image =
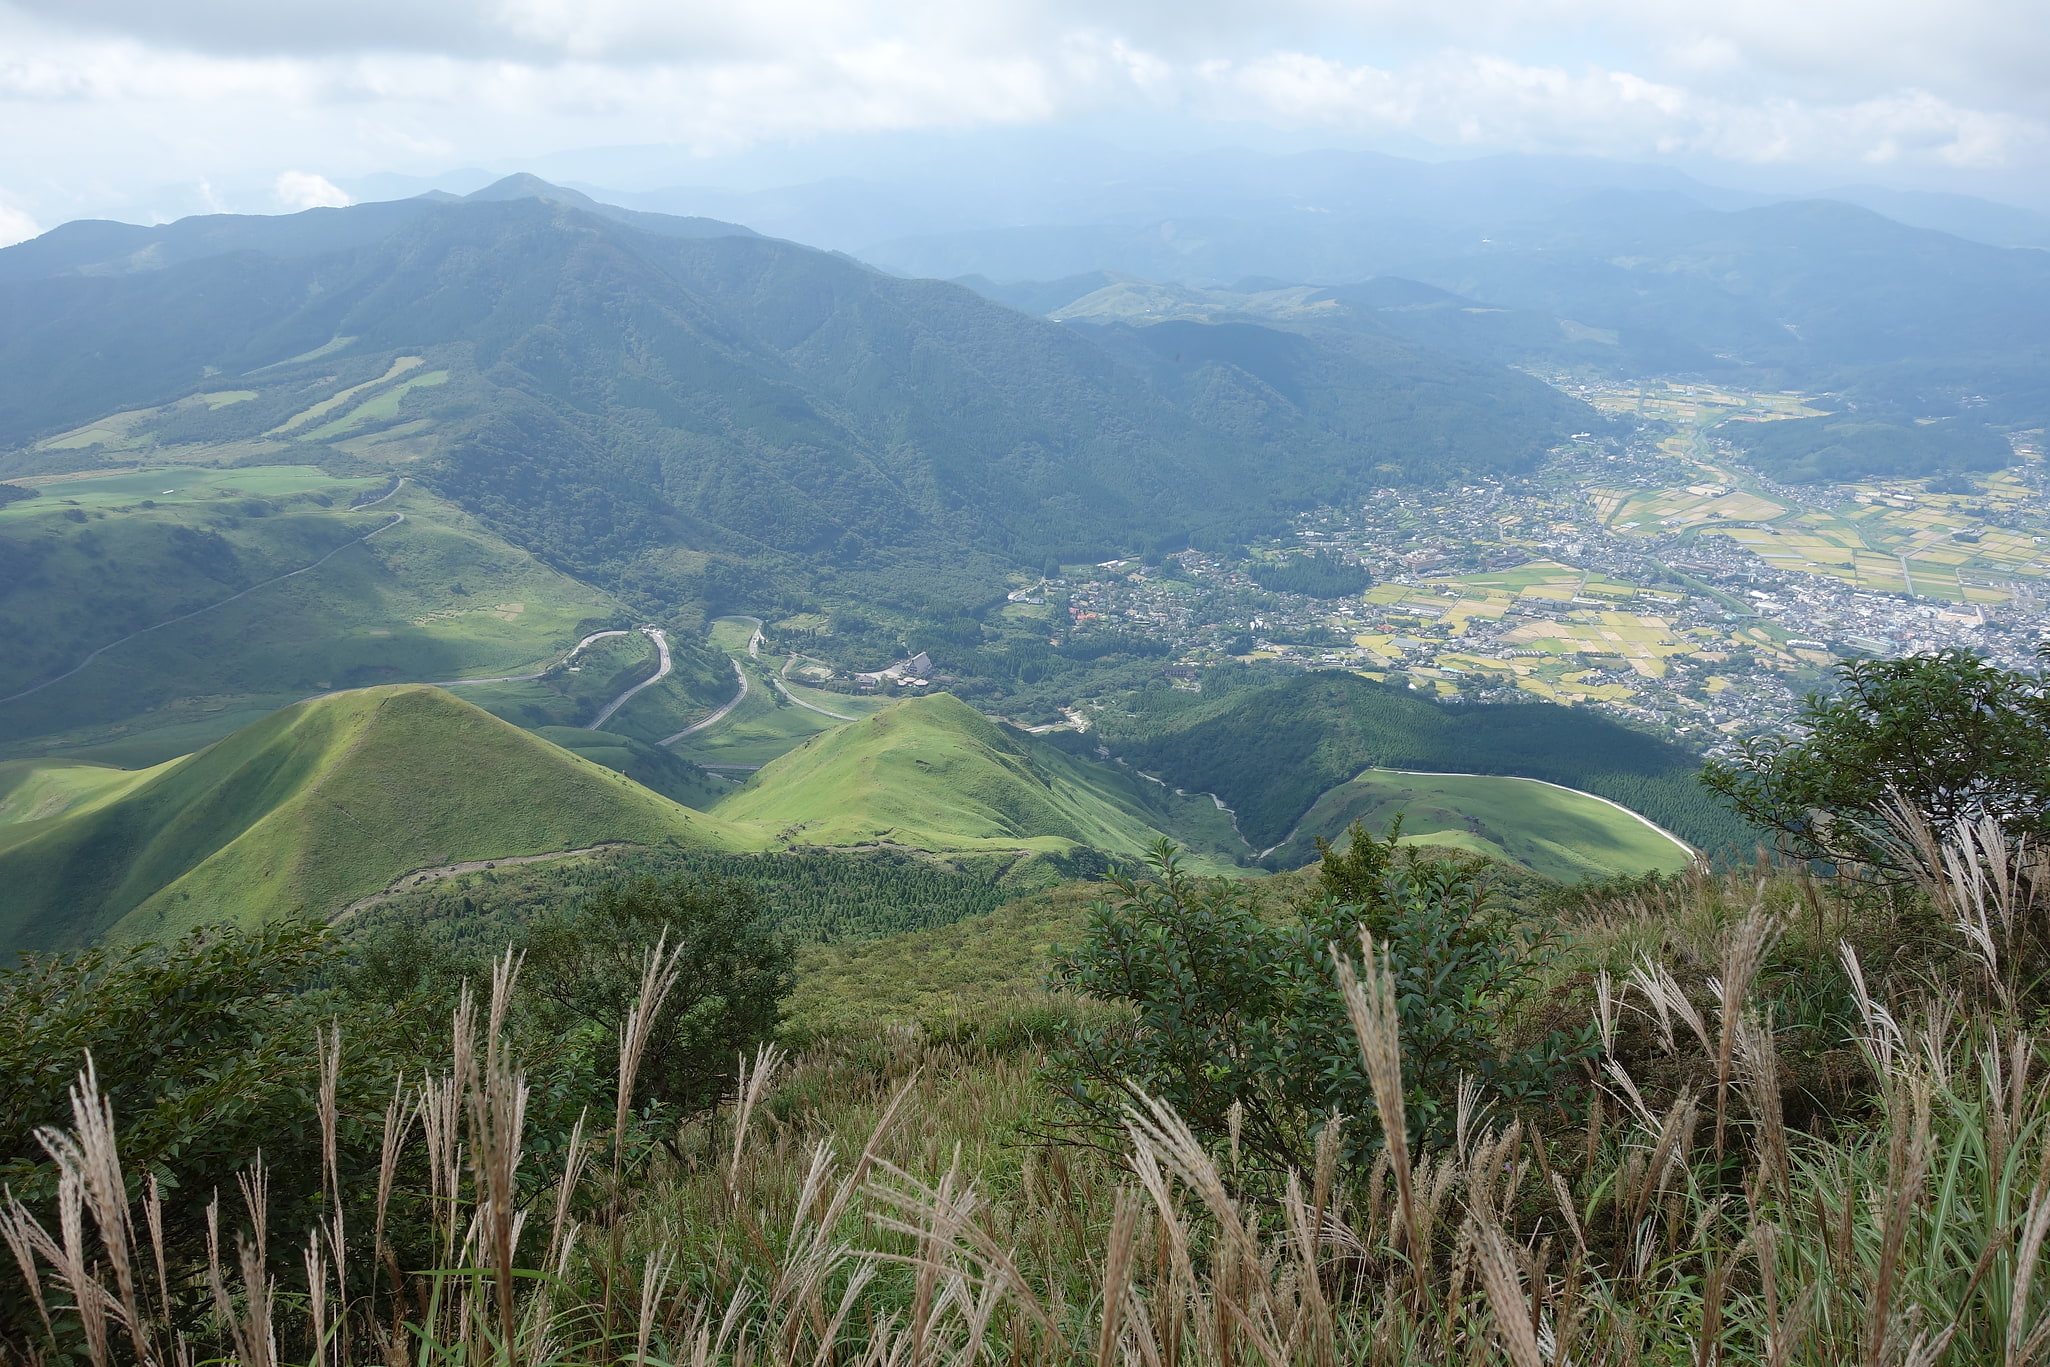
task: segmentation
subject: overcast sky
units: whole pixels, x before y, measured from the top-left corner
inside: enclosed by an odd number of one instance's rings
[[[2041,207],[2050,197],[2050,5],[2044,0],[1005,0],[322,0],[0,0],[0,242],[85,215],[145,221],[211,207],[267,213],[344,199],[337,187],[381,170],[423,176],[467,165],[506,170],[581,148],[669,146],[674,158],[638,159],[636,176],[679,183],[744,174],[749,154],[770,161],[823,139],[924,130],[1044,129],[1200,147],[1241,142],[1369,147],[1442,157],[1515,149],[1666,162],[1733,183],[1877,183],[1963,189]]]

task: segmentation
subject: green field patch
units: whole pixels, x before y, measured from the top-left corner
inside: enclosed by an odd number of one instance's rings
[[[46,753],[39,742],[54,739],[65,754],[119,744],[126,764],[188,752],[234,729],[222,717],[240,711],[240,722],[312,694],[387,683],[537,672],[560,658],[598,620],[618,617],[619,604],[504,543],[459,510],[410,485],[371,509],[350,513],[347,495],[384,481],[349,481],[329,508],[301,502],[266,517],[244,516],[224,500],[197,499],[75,523],[61,518],[31,525],[0,524],[0,538],[32,535],[42,587],[34,593],[0,591],[0,699],[66,673],[99,647],[109,647],[63,682],[0,704],[0,757]],[[197,478],[230,480],[248,492],[305,486],[308,466],[194,473]],[[160,749],[134,745],[138,733],[161,727],[171,734]],[[172,488],[159,470],[143,488]],[[180,704],[203,698],[206,713]]]
[[[293,435],[308,424],[316,422],[359,396],[384,384],[424,363],[424,358],[417,356],[402,356],[395,359],[385,373],[377,378],[344,389],[333,395],[310,406],[269,430],[265,436]]]
[[[756,622],[750,618],[727,616],[714,619],[708,628],[708,639],[714,648],[736,656],[747,656],[749,645],[759,628]]]
[[[307,465],[277,465],[228,470],[173,466],[73,478],[37,484],[40,497],[0,507],[0,524],[59,516],[74,508],[88,512],[140,511],[145,502],[165,509],[235,498],[283,499],[306,494],[325,495],[344,509],[352,499],[388,481],[376,477],[339,478]]]
[[[450,372],[446,370],[435,370],[407,378],[386,390],[367,399],[341,416],[314,429],[300,434],[299,440],[318,441],[330,440],[355,427],[394,419],[399,415],[401,403],[407,394],[417,389],[439,386],[447,382]]]

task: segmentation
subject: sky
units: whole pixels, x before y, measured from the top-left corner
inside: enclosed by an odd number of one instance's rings
[[[1764,186],[1870,184],[1952,190],[2050,209],[2050,3],[2039,0],[962,0],[322,0],[0,0],[0,244],[82,216],[149,222],[200,211],[279,212],[347,201],[368,176],[433,177],[455,168],[547,166],[621,188],[811,178],[920,136],[1086,136],[1155,149],[1356,147],[1441,159],[1516,150],[1670,164],[1717,183]]]

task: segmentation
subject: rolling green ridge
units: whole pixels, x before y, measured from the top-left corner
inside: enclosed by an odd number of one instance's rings
[[[0,763],[0,950],[168,934],[206,920],[245,921],[296,910],[329,916],[366,898],[502,918],[539,896],[576,891],[594,869],[694,868],[692,858],[766,852],[799,860],[784,871],[809,886],[856,890],[838,912],[825,892],[808,893],[791,924],[833,938],[937,923],[986,908],[978,897],[1138,859],[1165,832],[1191,850],[1191,867],[1234,874],[1251,851],[1208,795],[1181,795],[1122,766],[1083,759],[993,722],[946,693],[907,699],[808,739],[733,790],[681,758],[623,735],[569,728],[527,733],[437,688],[406,684],[332,695],[288,707],[191,756],[133,772],[61,759]],[[1379,825],[1398,805],[1411,811],[1412,837],[1480,852],[1566,879],[1678,865],[1679,851],[1634,820],[1586,797],[1502,778],[1419,779],[1364,774],[1312,792],[1285,859],[1308,860],[1310,835],[1338,835],[1355,815]],[[1371,714],[1335,675],[1236,695],[1236,710],[1207,709],[1207,726],[1164,731],[1157,751],[1189,739],[1222,757],[1269,694],[1286,693],[1296,722],[1329,725],[1319,708]],[[1294,773],[1352,760],[1366,740],[1452,754],[1443,736],[1415,735],[1414,699],[1393,714],[1301,744],[1268,743]],[[608,847],[620,853],[521,873],[453,867]],[[895,865],[881,883],[803,863],[851,851]],[[1240,775],[1241,800],[1279,814],[1292,793],[1253,787],[1282,769]],[[1569,727],[1546,743],[1589,758],[1588,735]],[[767,885],[782,875],[770,861],[726,870]],[[1657,796],[1661,773],[1635,774]],[[913,900],[886,910],[891,887]]]
[[[1215,792],[1234,808],[1241,833],[1258,850],[1282,846],[1322,794],[1373,767],[1537,778],[1596,794],[1639,811],[1701,849],[1748,848],[1758,838],[1695,782],[1700,765],[1686,750],[1588,711],[1540,703],[1448,706],[1341,671],[1321,671],[1276,685],[1238,689],[1215,696],[1160,692],[1136,695],[1126,711],[1105,710],[1096,726],[1116,754],[1182,788]]]
[[[362,221],[346,247],[311,252],[303,215],[275,220],[276,250],[262,247],[263,220],[238,220],[236,269],[202,254],[133,275],[77,275],[76,252],[0,250],[0,438],[25,447],[0,459],[0,474],[48,472],[204,446],[221,459],[291,458],[364,473],[403,466],[521,547],[648,606],[691,599],[718,609],[803,586],[908,607],[986,602],[1012,567],[1083,558],[1165,536],[1237,540],[1301,505],[1401,479],[1436,481],[1521,467],[1591,415],[1535,379],[1385,337],[1366,347],[1251,327],[1227,338],[1127,329],[1111,345],[940,282],[896,279],[839,256],[734,230],[676,232],[677,220],[612,213],[529,179],[467,202],[331,212],[330,224]],[[1198,342],[1202,365],[1178,367],[1172,356]]]
[[[983,875],[1012,887],[1051,875],[1013,870],[1024,855],[1031,870],[1100,871],[1106,855],[1136,856],[1168,827],[1200,840],[1210,803],[1153,794],[1135,779],[1000,729],[948,695],[902,700],[863,722],[845,725],[765,768],[744,790],[723,798],[696,766],[625,736],[589,731],[549,732],[575,749],[513,726],[439,689],[406,684],[332,695],[288,707],[195,754],[136,774],[69,761],[19,761],[0,767],[0,950],[169,934],[206,920],[248,921],[293,910],[329,916],[422,870],[617,845],[674,850],[815,852],[818,847],[866,846],[993,858],[1003,867]],[[718,804],[704,813],[671,798]],[[814,908],[812,920],[846,924]]]
[[[360,691],[291,706],[195,755],[160,767],[107,801],[52,818],[14,824],[0,861],[0,885],[8,889],[0,919],[0,945],[15,949],[75,945],[104,937],[160,937],[208,920],[247,920],[297,909],[328,916],[413,869],[624,842],[734,848],[746,841],[725,826],[430,687],[398,686]]]
[[[1138,782],[1005,730],[950,695],[942,693],[905,701],[810,739],[768,765],[714,810],[722,820],[777,829],[778,839],[802,845],[847,846],[886,844],[928,849],[1022,848],[1060,854],[1083,846],[1112,856],[1138,857],[1159,837],[1161,820],[1140,794]],[[1205,800],[1187,802],[1190,810],[1211,805]]]
[[[350,500],[389,488],[390,479],[341,480],[299,467],[213,470],[186,468],[46,483],[44,497],[10,508],[0,530],[0,622],[0,754],[41,754],[55,748],[134,766],[189,752],[286,703],[320,692],[396,682],[423,682],[543,671],[595,626],[630,621],[620,600],[554,570],[485,529],[475,518],[410,482],[373,506],[350,512]],[[664,683],[685,699],[722,690],[720,657],[686,638],[672,649],[677,671]],[[598,704],[552,692],[543,680],[544,706],[525,724],[575,723]],[[588,681],[587,694],[606,686],[593,672],[555,675],[552,682]],[[649,665],[654,657],[644,638],[634,637]]]
[[[1692,852],[1634,816],[1587,795],[1516,777],[1407,774],[1372,769],[1321,794],[1274,857],[1284,867],[1314,860],[1316,837],[1342,845],[1344,832],[1358,819],[1372,833],[1385,834],[1399,814],[1405,842],[1463,849],[1505,863],[1517,863],[1561,882],[1578,882],[1617,874],[1674,873],[1691,863]]]

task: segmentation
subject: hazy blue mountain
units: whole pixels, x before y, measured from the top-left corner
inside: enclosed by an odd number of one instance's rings
[[[1633,224],[1592,221],[1567,225],[1518,245],[1444,255],[1411,271],[1418,278],[1490,303],[1542,310],[1602,328],[1662,331],[1701,347],[1758,379],[1853,393],[1869,404],[1914,415],[1941,416],[1969,401],[1982,419],[2021,426],[2040,425],[2050,413],[2045,358],[2050,356],[2050,252],[1992,247],[1928,229],[1911,228],[1855,206],[1815,200],[1726,213],[1700,212]]]
[[[1326,288],[1252,277],[1221,289],[1153,282],[1107,272],[1094,272],[1064,280],[999,284],[974,275],[957,281],[992,299],[1065,322],[1147,324],[1177,321],[1215,324],[1245,322],[1321,335],[1336,332],[1401,341],[1490,366],[1513,366],[1605,376],[1626,377],[1714,368],[1718,363],[1710,353],[1655,331],[1597,328],[1541,311],[1489,305],[1419,281],[1390,277]]]
[[[1911,226],[1933,229],[1994,246],[2050,249],[2050,215],[1969,195],[1898,189],[1871,185],[1834,187],[1821,197],[1864,207]]]

